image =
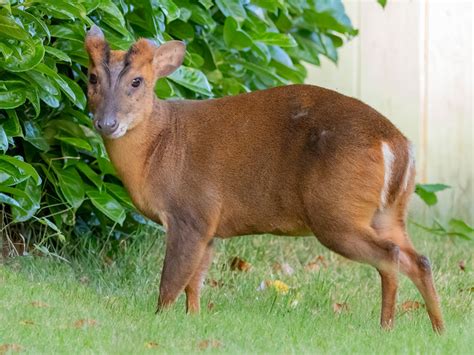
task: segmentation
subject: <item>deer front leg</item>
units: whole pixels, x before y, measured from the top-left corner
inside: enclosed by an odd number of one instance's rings
[[[207,228],[200,228],[192,227],[185,221],[180,221],[177,223],[170,223],[167,236],[166,253],[162,273],[157,310],[158,312],[174,303],[179,295],[191,281],[193,277],[199,269],[209,243],[213,235],[208,232],[201,232]]]
[[[191,278],[188,284],[185,289],[186,297],[186,309],[187,313],[199,313],[200,309],[200,295],[202,286],[209,267],[212,260],[213,251],[212,240],[211,240],[206,247],[204,254],[194,274]]]

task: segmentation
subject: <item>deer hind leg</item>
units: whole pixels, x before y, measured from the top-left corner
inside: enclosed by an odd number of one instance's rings
[[[374,229],[369,226],[342,230],[336,232],[316,234],[321,243],[337,253],[352,260],[372,265],[377,269],[381,277],[382,292],[381,326],[386,329],[393,327],[395,313],[396,299],[398,284],[399,258],[399,247],[390,241],[381,240]]]
[[[430,263],[427,257],[420,255],[411,247],[406,247],[401,249],[400,260],[401,271],[409,277],[416,286],[424,299],[429,317],[431,321],[433,329],[438,333],[442,333],[444,329],[444,324],[438,295],[434,285]]]
[[[427,310],[434,330],[439,333],[443,331],[443,321],[437,293],[434,284],[430,264],[426,257],[418,254],[414,248],[410,240],[406,231],[404,212],[404,208],[400,208],[397,216],[397,211],[392,210],[388,210],[382,213],[377,212],[372,223],[374,227],[381,239],[390,240],[395,244],[400,246],[399,258],[400,262],[400,271],[408,276],[416,286],[420,292],[426,304]]]
[[[186,309],[187,313],[199,313],[200,309],[200,294],[203,283],[209,267],[212,261],[213,247],[212,239],[206,247],[200,263],[194,273],[185,289],[186,297]]]

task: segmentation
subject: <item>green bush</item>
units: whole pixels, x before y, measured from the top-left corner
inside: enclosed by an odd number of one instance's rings
[[[81,0],[77,1],[55,0],[0,0],[0,201],[2,205],[2,218],[9,223],[23,222],[30,229],[48,229],[48,235],[56,235],[63,239],[65,235],[112,235],[117,236],[146,221],[136,213],[125,191],[115,175],[98,134],[92,129],[91,120],[87,113],[85,95],[87,56],[83,48],[83,40],[87,29],[94,23],[100,26],[114,49],[127,49],[137,37],[148,37],[160,42],[172,39],[181,39],[187,43],[187,53],[183,67],[168,78],[159,80],[156,89],[158,96],[165,99],[173,97],[204,98],[228,95],[280,85],[303,82],[306,74],[302,61],[319,65],[319,57],[323,55],[336,62],[338,49],[344,40],[356,34],[340,0],[159,0]]]

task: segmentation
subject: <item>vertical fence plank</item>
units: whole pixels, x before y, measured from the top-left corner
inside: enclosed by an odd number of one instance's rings
[[[473,100],[472,91],[472,67],[473,63],[472,50],[472,16],[473,6],[471,1],[430,1],[428,8],[428,46],[427,115],[427,143],[426,160],[427,172],[426,176],[428,181],[441,181],[452,185],[455,189],[450,193],[444,193],[440,204],[441,212],[454,211],[474,223],[474,200],[473,179],[474,173],[473,140],[474,134],[472,104]]]
[[[442,193],[438,211],[442,214],[456,214],[474,223],[474,201],[473,178],[474,174],[472,92],[472,0],[394,0],[388,1],[385,11],[374,1],[345,1],[347,12],[360,32],[359,36],[341,50],[339,62],[337,66],[323,59],[321,68],[309,67],[308,83],[323,86],[360,99],[377,109],[399,127],[415,144],[417,151],[418,180],[425,182],[442,182],[454,186],[453,191]]]

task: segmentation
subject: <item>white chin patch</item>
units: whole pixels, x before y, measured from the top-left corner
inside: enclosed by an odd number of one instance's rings
[[[117,130],[106,138],[113,139],[117,139],[121,137],[126,134],[127,128],[124,126],[119,126]]]

